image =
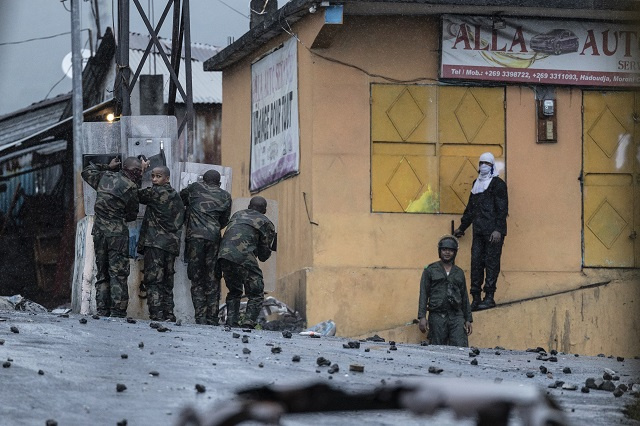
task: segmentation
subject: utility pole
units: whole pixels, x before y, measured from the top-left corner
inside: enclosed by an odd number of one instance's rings
[[[82,63],[83,59],[81,49],[81,39],[80,0],[71,0],[71,16],[72,72],[72,97],[73,151],[74,196],[75,214],[75,219],[76,223],[81,219],[84,214],[83,203],[81,199],[82,195],[82,181],[80,178],[80,173],[82,166],[82,134],[83,112],[82,73]]]
[[[130,9],[129,0],[118,0],[118,27],[117,50],[117,64],[116,77],[117,81],[116,85],[118,88],[115,94],[117,101],[117,110],[116,115],[131,116],[131,103],[130,105],[131,90],[130,83],[131,71],[129,67],[129,26],[130,18],[129,13]]]

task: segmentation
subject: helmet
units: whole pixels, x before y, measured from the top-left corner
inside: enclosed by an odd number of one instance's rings
[[[440,250],[445,248],[452,249],[456,251],[458,250],[458,242],[456,238],[452,235],[446,235],[442,237],[441,237],[438,243],[438,249]]]

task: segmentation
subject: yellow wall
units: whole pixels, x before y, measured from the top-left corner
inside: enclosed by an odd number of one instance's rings
[[[609,284],[583,289],[577,289],[556,295],[500,306],[491,310],[474,313],[473,333],[469,338],[469,346],[488,347],[502,346],[510,349],[523,350],[540,346],[548,350],[554,349],[561,352],[594,356],[600,354],[628,357],[634,357],[640,355],[640,287],[638,283],[638,273],[612,273],[612,280]],[[420,332],[416,324],[412,324],[377,331],[378,335],[388,340],[409,343],[419,343],[425,339],[425,335]],[[354,336],[360,338],[370,337],[371,333]]]
[[[338,334],[348,336],[363,335],[404,325],[416,317],[419,280],[423,266],[437,259],[437,238],[450,231],[451,219],[459,223],[460,215],[398,214],[371,213],[371,182],[370,85],[398,80],[435,85],[438,73],[439,19],[430,17],[346,17],[330,48],[308,50],[322,26],[322,15],[308,15],[292,27],[302,41],[298,45],[301,158],[300,175],[279,183],[260,194],[279,201],[279,244],[277,272],[279,280],[275,296],[306,314],[309,325],[328,319],[337,321]],[[536,145],[534,95],[528,87],[510,86],[506,88],[507,176],[510,200],[509,231],[504,248],[502,272],[498,282],[497,302],[506,302],[547,295],[603,281],[603,270],[581,271],[581,223],[582,199],[579,180],[582,161],[582,95],[580,89],[557,89],[558,143]],[[223,73],[223,164],[234,168],[233,197],[248,196],[250,120],[250,62],[286,39],[281,36]],[[515,326],[501,334],[502,346],[522,345],[523,340],[517,340],[516,321],[494,314],[502,327]],[[471,233],[462,239],[457,263],[468,272]],[[492,331],[479,324],[476,345],[489,344]],[[572,328],[577,333],[587,333],[586,321]],[[632,289],[640,285],[637,273],[630,281]],[[491,323],[491,312],[480,314]],[[309,223],[308,214],[317,225]]]

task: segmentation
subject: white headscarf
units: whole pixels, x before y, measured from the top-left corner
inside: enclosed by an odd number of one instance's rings
[[[476,194],[484,192],[488,187],[493,177],[499,176],[495,166],[495,161],[494,157],[490,152],[486,152],[481,155],[478,162],[487,162],[491,164],[491,167],[486,170],[481,166],[479,171],[479,175],[474,184],[471,191],[472,194]]]

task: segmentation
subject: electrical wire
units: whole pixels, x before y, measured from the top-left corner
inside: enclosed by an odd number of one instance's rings
[[[327,61],[352,68],[357,70],[372,78],[379,78],[394,83],[403,84],[410,83],[414,83],[422,81],[438,81],[437,79],[428,77],[420,77],[408,80],[402,80],[370,72],[360,66],[329,57],[316,52],[315,52],[303,42],[298,37],[291,28],[286,18],[282,18],[280,14],[279,19],[281,29],[286,33],[297,40],[303,47],[313,55],[321,58]],[[289,29],[288,30],[282,25],[282,21],[284,21]]]
[[[260,15],[264,15],[266,12],[266,8],[269,2],[269,0],[265,0],[265,2],[263,5],[262,11],[259,12],[250,8],[250,11],[253,13]]]
[[[61,36],[71,34],[71,31],[67,31],[69,32],[65,32],[47,36],[39,37],[12,42],[8,42],[0,43],[0,46],[20,44],[35,41],[41,40],[50,39]],[[81,29],[81,31],[86,31],[90,30],[87,28],[83,28],[85,29]]]
[[[226,6],[230,9],[249,20],[249,16],[246,15],[240,11],[231,6],[222,0],[218,0],[218,2]]]
[[[48,99],[49,96],[55,87],[63,81],[66,76],[67,78],[67,73],[72,67],[73,63],[71,64],[70,64],[68,69],[64,72],[62,78],[55,83],[49,90],[44,98],[44,100]],[[88,38],[83,47],[83,49],[86,48],[87,45],[89,41]]]
[[[60,0],[60,1],[64,8],[67,12],[71,12],[71,10],[67,8],[65,2],[67,0]]]

